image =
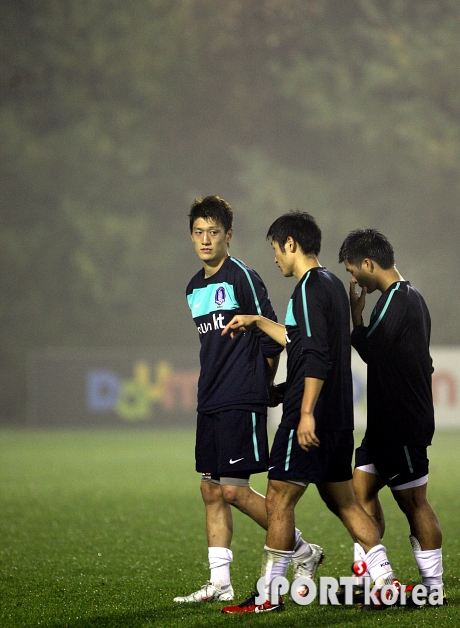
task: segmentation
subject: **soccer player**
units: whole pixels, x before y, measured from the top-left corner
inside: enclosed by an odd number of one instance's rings
[[[434,430],[434,412],[432,396],[432,361],[429,350],[431,324],[429,311],[422,296],[396,269],[393,246],[386,237],[374,229],[364,229],[351,232],[340,247],[339,259],[351,275],[349,300],[353,325],[352,344],[367,365],[367,426],[363,442],[356,452],[353,482],[358,501],[377,523],[382,537],[385,529],[384,515],[378,496],[379,491],[386,485],[391,489],[393,496],[409,523],[411,544],[423,584],[441,591],[440,600],[446,605],[442,576],[442,534],[438,519],[427,499],[428,465],[427,448],[431,443]],[[367,294],[379,290],[381,295],[371,315],[368,327],[364,325],[362,316]],[[362,558],[360,548],[355,548],[355,560]],[[356,284],[362,289],[359,295],[356,290]]]
[[[191,238],[203,267],[191,280],[186,290],[188,303],[201,341],[196,442],[196,470],[201,473],[201,493],[205,506],[210,580],[198,590],[189,595],[173,598],[177,602],[232,601],[234,594],[230,579],[230,564],[233,557],[230,549],[233,531],[231,504],[266,529],[267,525],[265,498],[250,487],[249,479],[252,474],[266,471],[268,467],[268,442],[266,424],[267,407],[269,403],[269,386],[273,383],[282,346],[260,331],[256,330],[240,335],[236,342],[220,334],[235,313],[244,312],[258,313],[276,322],[276,317],[263,282],[257,273],[239,260],[229,255],[228,250],[233,231],[233,213],[229,203],[216,196],[208,196],[194,201],[189,214]],[[294,574],[313,577],[323,556],[321,547],[302,540],[300,531],[296,530]]]
[[[321,232],[314,218],[307,213],[293,212],[279,217],[270,227],[267,236],[274,250],[276,263],[285,277],[295,277],[298,281],[289,303],[284,326],[259,314],[234,316],[222,332],[236,339],[256,327],[287,348],[287,376],[282,419],[275,436],[269,463],[269,480],[266,501],[268,516],[268,528],[262,562],[261,576],[265,579],[265,601],[259,605],[254,595],[240,605],[224,607],[223,613],[271,612],[283,610],[285,604],[277,593],[273,599],[270,584],[276,576],[285,576],[294,548],[294,508],[309,484],[314,483],[327,506],[340,518],[354,540],[362,547],[365,561],[379,590],[386,584],[398,584],[389,563],[376,526],[356,500],[353,489],[351,464],[353,452],[353,406],[349,312],[348,299],[342,282],[318,262],[321,243]]]

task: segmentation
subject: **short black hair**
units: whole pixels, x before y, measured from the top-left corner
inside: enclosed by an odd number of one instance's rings
[[[208,220],[213,220],[224,228],[226,234],[233,226],[233,211],[230,205],[223,199],[218,196],[207,196],[196,199],[192,205],[188,215],[190,220],[190,234],[193,230],[193,225],[196,219],[201,218]]]
[[[316,222],[315,218],[306,212],[292,211],[281,216],[271,225],[267,233],[266,239],[277,243],[284,254],[285,246],[288,237],[292,237],[305,255],[318,255],[321,248],[321,231]]]
[[[390,269],[395,263],[394,250],[387,237],[375,229],[358,229],[351,232],[343,242],[339,252],[339,263],[346,261],[360,268],[363,260],[368,258],[378,263],[382,269]]]

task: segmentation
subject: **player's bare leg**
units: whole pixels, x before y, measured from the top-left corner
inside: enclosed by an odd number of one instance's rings
[[[230,565],[233,559],[232,553],[230,549],[233,533],[233,520],[230,506],[224,499],[221,485],[214,482],[201,481],[201,492],[206,511],[206,527],[208,542],[208,555],[210,570],[210,578],[208,582],[189,595],[175,597],[173,601],[181,603],[197,603],[213,601],[233,601],[234,594],[230,579]]]
[[[435,588],[437,593],[441,600],[434,603],[444,605],[448,604],[443,582],[442,547],[442,531],[437,517],[427,499],[426,495],[427,483],[423,485],[407,489],[391,491],[402,512],[406,515],[411,531],[410,540],[416,563],[423,583],[431,593]],[[427,596],[426,603],[431,606],[431,596]]]
[[[409,523],[411,534],[416,537],[421,546],[422,550],[432,550],[441,548],[442,542],[442,531],[437,517],[426,496],[427,484],[407,489],[393,491],[393,495],[403,513],[405,514]]]
[[[353,488],[352,480],[341,482],[327,482],[318,486],[318,490],[323,500],[333,513],[338,516],[349,532],[354,541],[360,544],[366,552],[376,545],[380,544],[381,540],[377,526],[367,514],[357,500]]]
[[[353,475],[353,486],[357,500],[366,512],[372,519],[378,527],[381,539],[383,538],[385,530],[385,522],[383,510],[378,495],[379,491],[385,486],[379,475],[363,471],[359,469],[355,469]]]
[[[206,511],[206,529],[207,533],[208,547],[221,547],[230,548],[233,534],[233,520],[230,506],[225,500],[223,494],[222,487],[218,484],[211,482],[201,481],[201,492]]]
[[[228,485],[222,484],[222,491],[223,497],[227,504],[232,505],[255,521],[257,524],[266,530],[267,528],[267,513],[265,503],[265,497],[248,486],[240,486]]]
[[[357,501],[353,488],[353,482],[351,480],[342,482],[327,482],[318,486],[319,493],[326,504],[340,519],[347,529],[354,541],[362,547],[365,553],[363,559],[366,563],[370,576],[378,587],[395,582],[395,577],[393,571],[386,555],[386,549],[381,543],[378,527]]]
[[[295,541],[295,506],[307,488],[285,481],[269,480],[266,499],[266,506],[268,518],[268,528],[266,540],[266,546],[284,551],[293,550]]]
[[[275,599],[271,599],[270,592],[270,583],[276,576],[285,576],[290,562],[293,556],[296,537],[294,510],[296,504],[305,490],[305,488],[286,482],[269,480],[265,502],[267,514],[268,526],[265,546],[262,561],[261,574],[265,579],[266,602],[261,606],[257,608],[257,612],[267,611],[276,612],[285,608],[283,602],[276,594]],[[227,607],[223,612],[255,612],[255,601],[251,598],[237,607]]]

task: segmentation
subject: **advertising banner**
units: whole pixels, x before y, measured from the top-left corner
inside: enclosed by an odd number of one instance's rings
[[[460,347],[432,347],[430,352],[433,360],[434,371],[433,376],[433,397],[435,409],[435,419],[436,429],[441,428],[455,429],[460,428]],[[366,425],[366,365],[353,348],[352,353],[352,366],[354,397],[355,428],[364,429]],[[281,417],[281,408],[276,408],[269,411],[270,424],[272,428],[277,426]],[[283,352],[280,362],[277,379],[280,383],[285,378],[286,368],[285,352]]]
[[[92,426],[99,427],[132,426],[194,426],[196,422],[196,397],[199,368],[198,347],[182,349],[172,347],[123,350],[101,350],[51,349],[34,352],[30,357],[28,372],[28,422],[29,426],[56,427]],[[435,370],[433,376],[433,393],[437,428],[460,428],[460,347],[434,347],[431,351]],[[353,350],[352,363],[354,391],[355,427],[363,429],[366,422],[366,366]],[[281,417],[281,406],[269,410],[269,426],[275,428]],[[286,355],[282,353],[276,382],[285,381]]]
[[[196,347],[187,349],[171,348],[162,348],[122,350],[88,350],[62,349],[38,351],[30,356],[28,372],[28,425],[33,426],[63,427],[68,426],[95,426],[99,427],[122,426],[168,426],[193,425],[196,420],[196,396],[199,371],[198,351]]]

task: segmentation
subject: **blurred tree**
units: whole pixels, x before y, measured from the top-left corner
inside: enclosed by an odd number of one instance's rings
[[[259,144],[257,165],[252,152],[239,151],[242,167],[240,179],[243,185],[242,199],[251,209],[271,212],[273,207],[305,207],[317,216],[331,239],[325,260],[336,260],[338,247],[347,231],[358,226],[373,226],[382,229],[394,243],[400,268],[425,294],[433,314],[433,340],[438,343],[458,342],[458,307],[451,288],[458,285],[456,269],[460,261],[460,248],[455,244],[460,226],[460,159],[460,109],[458,105],[459,76],[457,70],[460,52],[456,40],[460,25],[459,3],[400,0],[382,1],[362,0],[345,4],[332,0],[306,4],[311,8],[311,19],[300,23],[305,38],[270,62],[277,92],[284,95],[284,118],[292,120],[298,131],[296,138],[284,138],[284,152],[291,145],[293,159],[283,159]],[[439,269],[440,245],[448,251],[452,265]],[[440,273],[445,282],[446,290],[439,290]],[[280,161],[290,167],[278,168]]]
[[[449,287],[458,285],[455,269],[458,264],[460,115],[458,78],[460,8],[455,0],[353,0],[345,4],[340,0],[232,0],[217,4],[212,0],[68,0],[4,0],[0,5],[0,257],[1,265],[0,344],[4,358],[0,370],[0,415],[20,417],[24,412],[26,354],[31,348],[52,345],[91,346],[193,344],[193,331],[183,297],[186,282],[198,264],[187,242],[187,209],[196,194],[219,193],[231,202],[238,216],[234,252],[253,264],[271,257],[262,238],[271,219],[290,208],[305,208],[318,216],[325,235],[325,262],[330,266],[345,232],[359,225],[374,225],[386,232],[395,244],[401,269],[427,296],[435,320],[434,341],[456,342],[460,329]],[[452,263],[443,268],[444,289],[439,291],[439,239]]]

